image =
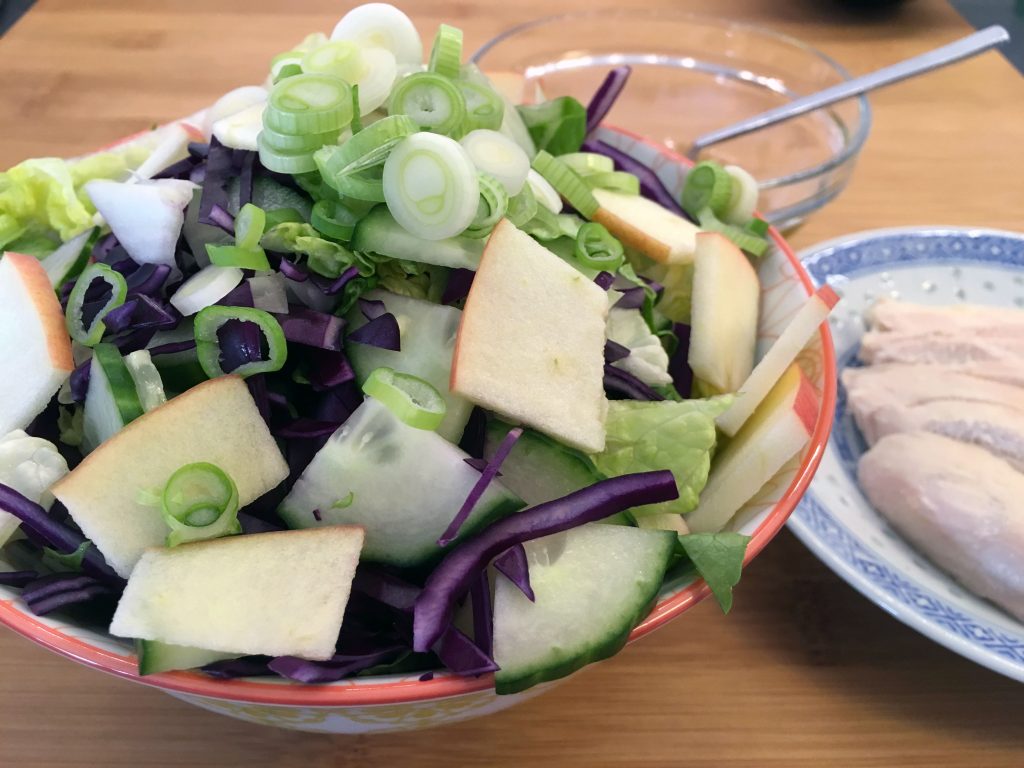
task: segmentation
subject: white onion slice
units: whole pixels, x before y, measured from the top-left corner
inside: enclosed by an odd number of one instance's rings
[[[478,170],[490,174],[500,181],[510,196],[518,195],[526,182],[530,167],[530,160],[522,148],[511,139],[497,131],[485,129],[476,129],[465,135],[460,141]]]
[[[168,301],[183,315],[187,317],[195,314],[204,308],[214,304],[226,295],[241,282],[244,276],[240,268],[211,265],[204,268],[187,280]]]
[[[388,98],[395,83],[397,75],[397,67],[395,55],[389,50],[379,47],[365,47],[361,50],[362,64],[362,74],[358,81],[360,111],[361,115],[366,115],[384,105]]]
[[[394,55],[399,64],[419,65],[423,60],[423,47],[421,38],[410,18],[395,6],[385,3],[368,3],[353,8],[336,25],[331,35],[331,40],[351,40],[364,45],[385,48]]]
[[[268,90],[264,86],[254,85],[252,86],[243,86],[230,91],[219,98],[207,112],[204,122],[204,131],[207,136],[211,136],[213,124],[224,118],[242,111],[254,104],[267,102]]]
[[[286,314],[288,310],[288,302],[284,276],[278,273],[273,273],[265,275],[259,275],[249,278],[248,282],[252,295],[254,307],[275,314]]]
[[[528,173],[527,178],[527,182],[530,186],[538,202],[553,213],[561,213],[563,206],[562,201],[560,196],[547,180],[536,171],[531,168]]]
[[[225,117],[212,124],[212,135],[224,145],[231,148],[258,151],[257,139],[263,124],[263,114],[266,105],[264,101],[250,105],[241,111]]]
[[[727,223],[741,226],[747,224],[754,216],[759,194],[759,190],[757,182],[752,175],[740,167],[733,165],[727,165],[724,169],[733,180],[733,193],[723,220]]]

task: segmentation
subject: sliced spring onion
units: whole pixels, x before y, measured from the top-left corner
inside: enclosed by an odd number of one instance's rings
[[[362,72],[361,54],[358,46],[354,42],[340,40],[327,43],[308,51],[304,56],[301,62],[301,68],[303,72],[329,75],[351,83],[355,82],[358,77]]]
[[[170,530],[167,540],[167,546],[172,547],[185,543],[241,533],[241,527],[237,519],[239,504],[238,489],[231,477],[216,465],[204,461],[183,466],[173,473],[161,494],[161,513]]]
[[[463,136],[460,142],[479,171],[490,175],[501,181],[510,196],[517,195],[523,188],[530,170],[530,160],[524,151],[511,139],[494,130],[478,129],[470,132]]]
[[[700,228],[707,231],[718,232],[726,237],[742,250],[756,257],[762,255],[768,247],[768,242],[765,238],[760,237],[741,227],[721,222],[710,209],[706,208],[697,213],[697,217]]]
[[[355,226],[364,214],[358,212],[338,201],[324,199],[316,202],[313,207],[310,222],[315,229],[330,238],[342,241],[347,241],[351,239]]]
[[[467,228],[476,216],[480,193],[477,171],[465,149],[453,139],[437,134],[424,132],[410,135],[394,148],[383,167],[383,192],[388,208],[398,223],[414,235],[431,240],[439,240],[457,235]]]
[[[166,402],[167,400],[161,376],[152,359],[150,350],[141,349],[124,356],[124,363],[135,384],[137,394],[144,411],[150,411]]]
[[[400,114],[408,115],[416,125],[422,129],[445,135],[450,135],[461,132],[466,115],[466,104],[462,93],[451,79],[432,72],[411,74],[398,83],[392,92],[389,104],[389,113],[393,115]]]
[[[258,271],[267,271],[271,268],[266,255],[262,248],[245,248],[233,245],[217,245],[207,242],[206,250],[212,264],[221,267],[233,267]]]
[[[510,222],[517,227],[521,227],[534,218],[538,209],[538,203],[531,184],[526,184],[517,195],[510,198],[506,215]]]
[[[688,213],[695,216],[703,209],[709,209],[716,217],[720,217],[729,206],[733,193],[733,179],[718,163],[711,161],[703,161],[690,169],[687,173],[681,199],[682,208]]]
[[[264,114],[264,124],[274,130],[283,133],[297,134],[320,133],[344,128],[350,122],[352,109],[350,87],[345,81],[328,75],[303,73],[280,81],[271,90],[267,108]]]
[[[453,80],[459,77],[462,56],[463,34],[461,29],[445,24],[441,24],[435,37],[429,60],[428,70]]]
[[[303,72],[301,65],[297,63],[288,63],[278,69],[277,74],[273,75],[271,80],[272,84],[276,84],[282,80],[291,77],[302,74]]]
[[[563,234],[561,225],[558,219],[558,215],[553,213],[543,206],[538,206],[534,217],[521,227],[526,232],[538,240],[547,242],[560,238]]]
[[[367,3],[355,7],[348,11],[335,27],[331,35],[331,40],[350,40],[365,46],[375,46],[384,48],[391,52],[400,64],[419,67],[423,59],[422,41],[411,19],[399,9],[387,3]]]
[[[352,136],[359,133],[363,128],[361,111],[359,107],[359,85],[357,83],[352,85],[352,99],[353,115],[349,127],[349,131]]]
[[[236,243],[239,247],[249,249],[258,248],[260,239],[266,229],[266,211],[251,203],[247,203],[240,210],[235,220],[235,233]]]
[[[584,176],[585,183],[592,189],[603,189],[630,195],[638,195],[640,191],[640,185],[638,177],[630,173],[622,171],[611,171],[609,172],[595,172]]]
[[[563,235],[574,240],[576,239],[582,226],[586,223],[579,217],[573,214],[557,214],[556,218]]]
[[[269,146],[265,137],[265,132],[261,131],[257,140],[260,162],[267,169],[275,172],[287,174],[295,174],[308,173],[316,170],[316,164],[313,158],[313,154],[309,152],[295,153],[279,151]]]
[[[574,208],[582,215],[589,219],[598,211],[599,204],[580,176],[545,150],[540,150],[535,157],[532,164],[533,168]]]
[[[732,192],[731,197],[721,217],[724,222],[735,225],[744,226],[753,219],[759,196],[759,187],[753,176],[743,169],[734,165],[727,165],[724,169],[732,179]]]
[[[767,237],[770,227],[770,223],[764,219],[754,217],[744,226],[748,231],[757,236],[763,237]]]
[[[272,80],[275,84],[279,79],[302,73],[301,64],[307,52],[296,50],[292,50],[276,55],[271,59],[270,70]],[[286,73],[285,68],[292,68]]]
[[[187,317],[195,314],[201,310],[214,304],[226,295],[241,282],[244,276],[241,269],[234,267],[223,267],[211,265],[202,269],[182,284],[169,301],[181,314]]]
[[[615,274],[621,266],[624,260],[624,250],[620,241],[610,234],[604,226],[596,222],[588,222],[581,225],[577,234],[574,255],[581,264],[592,269],[609,272]]]
[[[576,152],[560,155],[559,159],[583,177],[593,173],[614,172],[614,161],[609,157],[597,153],[587,152]]]
[[[358,172],[349,174],[330,180],[333,187],[339,195],[361,201],[374,202],[385,202],[385,196],[383,184],[383,166],[378,165]]]
[[[417,131],[417,126],[408,115],[400,114],[386,117],[365,127],[339,146],[326,147],[318,153],[317,163],[323,177],[329,182],[342,176],[353,174],[383,163],[393,148],[403,139]]]
[[[102,263],[94,263],[87,266],[77,280],[69,296],[66,313],[66,324],[70,337],[75,341],[86,346],[92,347],[99,343],[106,329],[103,319],[109,312],[124,304],[127,294],[127,284],[123,275]],[[110,286],[111,293],[105,304],[96,313],[87,328],[84,324],[83,314],[88,289],[98,280]]]
[[[455,83],[461,92],[466,103],[467,112],[464,130],[469,131],[480,129],[487,129],[496,130],[500,128],[504,117],[505,103],[495,91],[487,86],[458,79]]]
[[[363,393],[379,401],[404,423],[414,428],[426,430],[436,430],[443,420],[446,412],[446,402],[437,389],[427,382],[415,376],[398,372],[385,366],[374,370],[362,385]]]
[[[562,200],[556,189],[542,176],[535,170],[532,167],[527,174],[527,183],[538,203],[554,213],[560,213],[563,208]]]
[[[310,153],[326,145],[335,144],[340,134],[339,130],[328,131],[323,133],[301,134],[297,135],[278,132],[264,125],[261,132],[263,142],[271,149],[283,153]]]
[[[266,340],[267,357],[263,360],[245,362],[231,372],[245,377],[279,370],[284,366],[287,356],[287,343],[281,326],[273,316],[262,310],[246,307],[231,307],[214,305],[206,307],[197,314],[194,323],[194,331],[198,358],[201,366],[209,378],[226,375],[221,362],[221,348],[218,333],[225,324],[231,321],[249,322],[257,326]]]
[[[353,83],[359,86],[358,100],[360,116],[366,116],[386,103],[397,79],[397,65],[395,55],[390,51],[380,47],[363,48],[361,52],[362,72]]]
[[[487,173],[479,173],[478,178],[480,190],[480,199],[476,216],[470,225],[463,233],[465,237],[478,238],[487,237],[498,223],[507,213],[509,202],[509,196],[502,182]]]

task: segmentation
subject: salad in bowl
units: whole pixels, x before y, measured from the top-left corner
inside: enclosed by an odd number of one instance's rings
[[[629,78],[628,68],[613,70],[588,107],[568,97],[518,105],[513,82],[463,63],[461,31],[442,24],[427,56],[413,23],[396,7],[374,3],[347,12],[329,37],[317,33],[272,60],[267,84],[236,89],[202,112],[82,159],[30,159],[0,175],[0,347],[8,374],[0,385],[0,619],[62,652],[163,688],[217,697],[224,680],[264,678],[278,689],[293,683],[312,690],[398,679],[403,701],[440,679],[473,680],[473,689],[517,695],[615,654],[629,639],[711,592],[727,611],[742,567],[783,522],[764,529],[765,500],[784,517],[812,475],[830,425],[835,374],[824,320],[837,299],[828,287],[811,294],[795,261],[756,213],[757,185],[743,169],[706,162],[690,169],[643,159],[654,148],[600,123]],[[107,634],[110,663],[54,639],[59,626]],[[227,700],[273,701],[234,687]]]

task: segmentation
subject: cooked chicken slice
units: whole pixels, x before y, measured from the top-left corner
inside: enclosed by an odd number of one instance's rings
[[[892,362],[934,364],[958,364],[1007,362],[1016,361],[1024,366],[1024,330],[981,336],[972,332],[957,331],[952,333],[944,330],[932,330],[919,332],[899,331],[868,331],[862,338],[858,356],[863,362],[871,364]]]
[[[991,403],[968,402],[951,400],[935,400],[911,406],[885,406],[877,409],[866,417],[862,431],[869,444],[873,444],[887,435],[903,432],[926,431],[976,445],[1005,460],[1019,471],[1024,472],[1024,412]]]
[[[861,458],[858,470],[860,484],[871,503],[917,548],[971,590],[997,604],[1024,622],[1024,475],[983,449],[927,432],[913,432],[885,436]]]
[[[1003,407],[1018,412],[1024,412],[1024,388],[1014,386],[959,372],[944,366],[922,366],[895,363],[859,368],[846,368],[841,377],[847,392],[847,402],[858,426],[870,442],[876,435],[871,424],[872,414],[880,408],[921,405],[938,400],[955,400],[964,403],[986,403]]]
[[[949,332],[970,332],[982,335],[1005,335],[1012,332],[1024,335],[1024,314],[1016,309],[967,304],[940,306],[921,305],[888,299],[882,299],[876,303],[868,313],[868,322],[874,330],[916,332],[927,332],[939,329]]]

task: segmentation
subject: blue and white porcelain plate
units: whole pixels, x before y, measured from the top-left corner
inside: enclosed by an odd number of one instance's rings
[[[840,382],[833,432],[815,479],[788,522],[792,531],[833,571],[896,618],[957,653],[1006,676],[1024,682],[1024,625],[992,604],[972,594],[914,549],[872,508],[856,483],[856,463],[866,446],[847,411],[845,392]],[[799,254],[815,283],[831,285],[843,298],[830,319],[839,373],[848,365],[857,365],[856,354],[865,328],[864,313],[877,299],[886,296],[924,304],[975,303],[1024,309],[1024,235],[1000,231],[929,227],[867,231],[820,244]]]

